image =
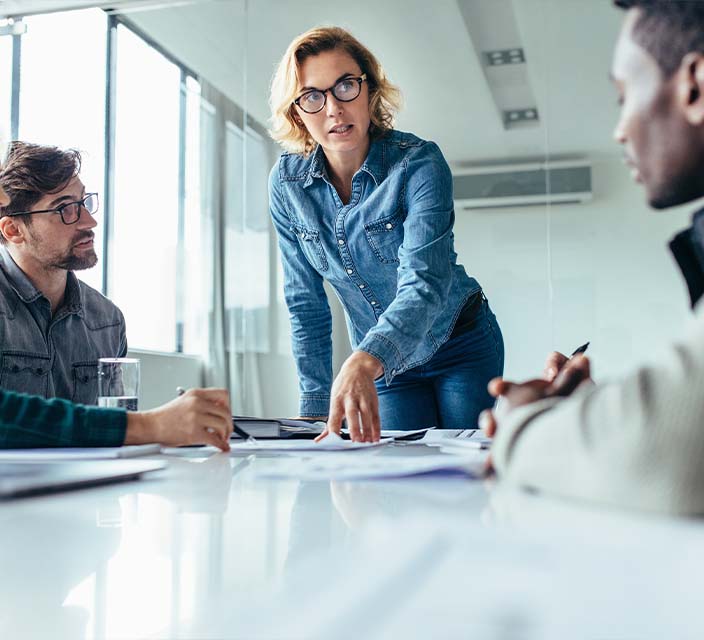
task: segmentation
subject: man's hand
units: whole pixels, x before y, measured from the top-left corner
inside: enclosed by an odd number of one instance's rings
[[[507,381],[502,378],[495,378],[489,384],[488,388],[491,395],[500,400],[498,411],[490,410],[484,410],[480,416],[480,425],[488,437],[495,436],[500,419],[515,408],[541,400],[545,398],[558,396],[563,397],[569,396],[583,383],[591,380],[590,373],[590,364],[588,358],[582,355],[578,355],[563,362],[558,374],[550,382],[546,379],[535,379],[522,383],[516,383]],[[548,363],[553,355],[562,355],[556,353],[548,357]]]
[[[374,380],[383,373],[383,368],[379,360],[364,351],[356,351],[346,360],[332,386],[329,416],[326,429],[315,441],[323,440],[330,432],[340,433],[343,419],[345,419],[352,441],[375,442],[380,439],[380,423],[377,394]]]
[[[232,432],[232,417],[228,392],[224,389],[191,389],[172,401],[153,410],[128,414],[127,430],[124,444],[159,443],[172,446],[196,444],[211,444],[226,452],[230,450],[229,439]]]

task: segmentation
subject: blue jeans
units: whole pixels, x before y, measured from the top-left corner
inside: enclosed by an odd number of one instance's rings
[[[390,386],[386,385],[383,378],[376,381],[382,429],[394,429],[407,430],[430,427],[452,429],[477,428],[478,416],[481,411],[492,406],[494,401],[487,390],[487,384],[492,378],[503,374],[504,362],[504,346],[501,331],[488,302],[484,301],[473,326],[469,331],[449,340],[443,345],[428,362],[395,377]]]

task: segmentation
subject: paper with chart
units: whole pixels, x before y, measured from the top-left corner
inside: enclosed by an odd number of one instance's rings
[[[486,452],[476,450],[466,452],[462,455],[448,455],[444,454],[417,456],[358,455],[354,456],[331,453],[325,456],[318,456],[306,458],[281,460],[277,464],[258,470],[257,475],[261,477],[276,478],[297,478],[301,480],[363,480],[406,477],[429,474],[455,474],[481,478],[487,458]]]

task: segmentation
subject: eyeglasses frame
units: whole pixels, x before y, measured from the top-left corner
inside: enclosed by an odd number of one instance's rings
[[[12,217],[24,215],[43,214],[52,213],[60,215],[62,223],[68,226],[77,223],[80,219],[82,210],[85,209],[91,215],[97,214],[97,206],[95,212],[90,212],[85,205],[87,199],[94,196],[98,199],[98,207],[99,205],[99,194],[95,192],[93,193],[86,193],[84,197],[81,200],[62,204],[55,208],[51,209],[40,210],[32,211],[16,212],[5,214],[5,217]],[[72,205],[79,205],[78,214],[76,218],[73,222],[66,222],[63,215],[64,209]]]
[[[336,100],[343,102],[351,102],[357,99],[361,93],[362,82],[367,81],[367,74],[364,73],[359,76],[348,76],[339,80],[332,86],[326,89],[310,89],[302,94],[294,100],[294,104],[300,108],[305,114],[314,114],[318,113],[324,109],[326,105],[328,92],[334,96]],[[348,100],[340,99],[334,94],[333,89],[340,83],[351,80],[358,82],[360,91],[355,97]],[[301,99],[312,92],[319,92],[323,94],[323,103],[319,110],[311,112],[305,110],[300,103]]]

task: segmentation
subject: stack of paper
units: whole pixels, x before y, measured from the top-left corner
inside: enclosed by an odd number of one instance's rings
[[[290,453],[336,451],[345,451],[374,448],[389,444],[393,439],[383,439],[375,443],[353,442],[349,440],[345,440],[335,434],[331,433],[318,443],[312,440],[259,440],[255,443],[248,442],[238,443],[231,443],[231,450],[237,452],[279,452]]]

